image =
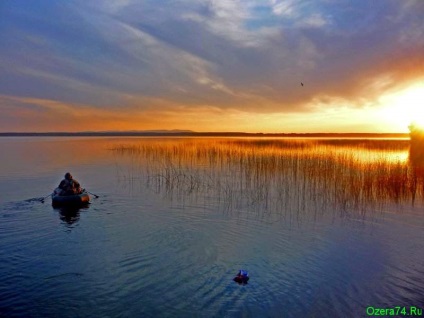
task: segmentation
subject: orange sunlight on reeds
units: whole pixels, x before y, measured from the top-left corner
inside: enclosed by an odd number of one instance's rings
[[[145,180],[150,187],[169,194],[186,195],[195,194],[214,195],[224,204],[226,209],[257,209],[263,211],[278,211],[307,217],[328,212],[335,212],[354,217],[364,216],[367,211],[379,209],[388,204],[413,204],[424,199],[424,174],[408,158],[409,140],[351,140],[227,139],[173,139],[175,140],[145,141],[120,146],[114,149],[119,154],[131,158],[134,170],[121,174],[122,180]]]

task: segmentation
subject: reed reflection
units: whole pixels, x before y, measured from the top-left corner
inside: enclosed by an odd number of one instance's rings
[[[308,218],[330,213],[353,217],[364,217],[367,211],[376,211],[390,204],[414,204],[418,200],[423,201],[423,183],[422,172],[413,161],[408,160],[409,140],[316,140],[270,139],[175,139],[159,141],[148,140],[115,148],[116,153],[130,159],[132,168],[126,168],[127,174],[120,175],[125,179],[143,178],[147,186],[167,195],[190,196],[197,198],[214,198],[225,210],[253,210],[263,213],[279,214],[285,217]]]

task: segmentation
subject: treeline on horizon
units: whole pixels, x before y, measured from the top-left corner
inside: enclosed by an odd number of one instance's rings
[[[109,137],[118,136],[156,136],[161,137],[165,136],[186,137],[327,137],[376,138],[404,138],[409,137],[409,133],[257,133],[235,132],[189,132],[185,131],[181,132],[165,131],[158,132],[146,131],[135,132],[129,131],[112,131],[110,132],[0,132],[0,137],[16,137],[41,136],[39,137],[47,136],[58,137],[81,136],[111,136]]]
[[[411,159],[415,161],[420,161],[422,164],[424,161],[424,129],[420,128],[420,127],[414,124],[409,125],[410,135],[410,155]]]

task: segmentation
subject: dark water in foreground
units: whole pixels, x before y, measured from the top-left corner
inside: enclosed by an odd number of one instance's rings
[[[366,308],[424,307],[424,207],[419,190],[413,205],[409,192],[403,196],[391,190],[383,197],[384,182],[369,193],[351,186],[350,193],[340,193],[331,188],[330,183],[356,182],[357,171],[350,166],[350,175],[300,178],[312,172],[299,171],[291,175],[292,166],[288,166],[285,177],[280,180],[273,169],[278,164],[261,161],[260,170],[253,169],[251,163],[227,166],[228,160],[218,157],[203,163],[200,151],[194,164],[202,169],[191,172],[189,163],[194,160],[188,153],[172,157],[160,150],[141,159],[139,153],[111,150],[124,145],[158,145],[158,140],[137,138],[0,138],[0,317],[301,317],[367,317]],[[70,171],[88,190],[99,195],[87,208],[72,211],[53,209],[48,200],[43,204],[34,199],[48,195],[59,182],[66,171]],[[399,169],[407,156],[407,148],[393,152],[379,149],[365,155],[368,161],[377,156],[379,168],[386,159]],[[244,287],[231,281],[240,268],[249,270],[250,280]],[[253,155],[270,150],[261,145]],[[302,190],[303,195],[292,194],[294,186]],[[303,162],[293,149],[290,157]],[[372,202],[364,213],[362,202]],[[336,145],[334,154],[347,150]],[[173,140],[160,140],[163,144],[172,145]],[[289,182],[287,187],[279,187],[284,181]],[[262,196],[253,198],[253,193],[259,192]],[[164,156],[163,162],[154,156]]]

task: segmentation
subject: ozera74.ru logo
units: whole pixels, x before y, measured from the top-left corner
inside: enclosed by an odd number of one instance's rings
[[[408,307],[404,306],[397,306],[390,308],[379,308],[371,306],[370,306],[366,308],[366,314],[369,316],[422,316],[423,314],[423,310],[424,309],[413,306]]]

